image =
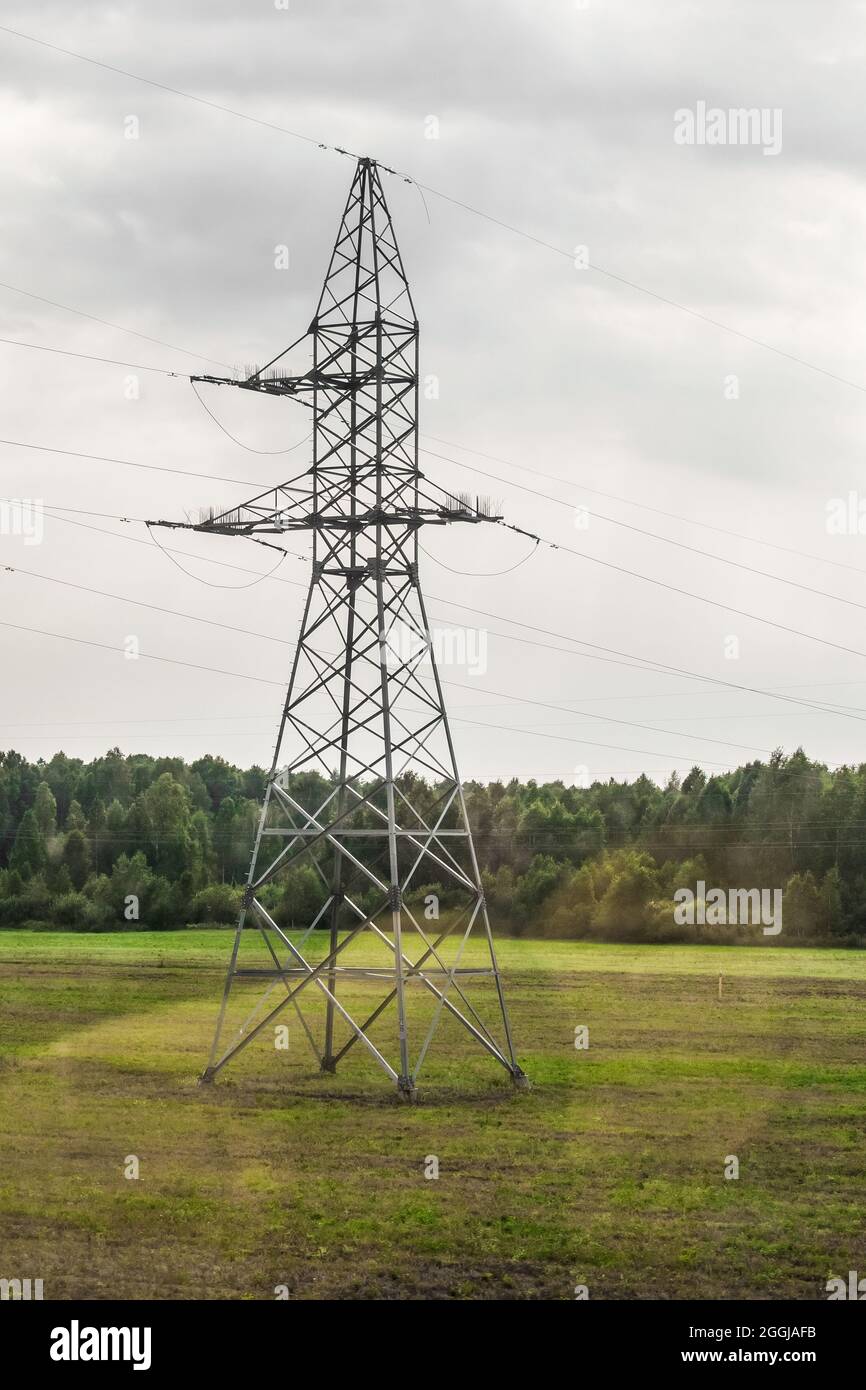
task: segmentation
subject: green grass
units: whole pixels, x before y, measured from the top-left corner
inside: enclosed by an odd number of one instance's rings
[[[520,1055],[535,1087],[522,1095],[461,1029],[444,1020],[421,1077],[421,1105],[399,1106],[383,1073],[356,1047],[336,1076],[320,1076],[291,1013],[289,1052],[256,1041],[207,1089],[196,1085],[214,1021],[231,933],[194,930],[103,935],[0,933],[0,1277],[43,1277],[47,1297],[273,1298],[275,1285],[287,1285],[293,1298],[571,1298],[575,1283],[588,1283],[591,1298],[821,1298],[828,1276],[866,1268],[862,1196],[862,1140],[866,1098],[866,957],[848,951],[734,947],[629,946],[506,940],[498,943]],[[411,989],[410,1013],[415,1032],[430,1015],[426,997]],[[370,985],[347,985],[349,1002],[363,1009]],[[724,1181],[723,1164],[730,1153],[739,1157],[740,1180]],[[576,1024],[590,1026],[590,1050],[573,1048]],[[438,1155],[440,1180],[424,1180],[424,1160]],[[138,1181],[123,1177],[131,1153],[141,1161]]]

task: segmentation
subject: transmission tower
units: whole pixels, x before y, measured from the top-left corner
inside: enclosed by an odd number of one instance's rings
[[[314,318],[307,333],[266,365],[239,379],[202,376],[202,381],[296,399],[312,411],[312,467],[227,512],[204,514],[193,530],[259,539],[299,531],[312,533],[312,572],[209,1062],[201,1080],[210,1081],[255,1038],[271,1030],[284,1010],[293,1009],[323,1071],[332,1072],[356,1043],[364,1046],[406,1099],[415,1099],[418,1074],[439,1026],[465,1031],[520,1084],[528,1084],[515,1055],[497,960],[418,572],[419,536],[422,526],[494,520],[485,501],[451,494],[425,479],[418,465],[418,324],[376,162],[362,157],[357,166]],[[315,893],[314,916],[298,945],[280,915],[274,884],[291,874]],[[228,1010],[254,987],[254,1005],[237,1030],[228,1023]],[[411,1013],[417,1037],[410,1030],[406,999],[410,988],[419,992]],[[312,359],[304,371],[292,367],[305,349]]]

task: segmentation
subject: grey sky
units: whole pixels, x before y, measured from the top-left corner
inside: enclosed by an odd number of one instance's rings
[[[423,576],[438,625],[487,624],[487,671],[444,670],[464,776],[574,776],[734,765],[782,743],[834,763],[866,759],[866,638],[860,610],[739,571],[710,558],[717,554],[866,605],[866,537],[826,533],[827,500],[863,490],[864,392],[757,347],[433,197],[392,178],[386,188],[422,326],[422,372],[438,377],[440,398],[423,402],[422,430],[431,449],[502,476],[501,483],[427,456],[423,467],[435,481],[494,494],[510,520],[585,553],[865,653],[837,651],[549,549],[500,579],[470,576],[508,568],[528,552],[525,539],[485,528],[431,534],[429,559]],[[0,6],[1,24],[408,171],[423,182],[566,250],[585,244],[592,263],[866,387],[862,69],[866,36],[863,4],[525,3],[459,0],[440,4],[291,0],[286,12],[269,3],[43,3]],[[0,219],[0,280],[228,364],[267,359],[307,327],[352,173],[351,160],[0,32],[4,196]],[[110,747],[268,763],[290,648],[1,570],[4,621],[121,647],[135,635],[142,652],[264,678],[239,680],[2,627],[1,743],[36,757],[58,749],[88,758]],[[178,516],[204,502],[231,503],[304,467],[304,446],[284,455],[251,454],[218,431],[183,380],[140,372],[140,399],[126,399],[127,369],[0,345],[3,438],[242,479],[238,487],[0,445],[3,496],[129,517]],[[184,576],[148,542],[143,526],[78,515],[111,536],[47,517],[42,545],[2,535],[2,563],[284,639],[295,638],[304,588],[270,580],[234,593]],[[1,336],[177,371],[201,370],[207,363],[0,288]],[[852,707],[856,720],[505,639],[535,635],[505,618],[725,680]],[[674,144],[674,111],[708,106],[782,109],[782,150]],[[288,447],[308,432],[304,411],[292,403],[209,389],[205,399],[229,431],[261,451]],[[252,576],[211,565],[204,556],[265,572],[275,557],[241,541],[162,533],[163,539],[203,558],[181,563],[213,584],[245,585]],[[518,482],[697,548],[694,555],[594,518],[580,531],[570,511],[517,490]],[[754,545],[592,494],[589,487],[828,559],[830,565]],[[569,480],[568,486],[468,454],[459,445]],[[278,574],[302,587],[306,567],[287,559]],[[273,268],[278,244],[289,246],[290,269]],[[515,698],[575,705],[562,714]],[[502,616],[475,620],[455,600]],[[668,732],[599,722],[605,714]],[[139,119],[140,138],[124,138],[129,116]]]

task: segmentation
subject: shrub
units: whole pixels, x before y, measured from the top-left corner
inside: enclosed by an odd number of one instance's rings
[[[52,904],[50,896],[44,886],[37,882],[26,887],[22,892],[0,899],[0,926],[20,926],[28,919],[49,920],[52,914]]]
[[[224,924],[236,922],[239,914],[243,891],[238,887],[227,884],[214,884],[197,892],[192,899],[187,919],[193,923],[209,922]]]
[[[82,892],[70,891],[54,900],[51,915],[58,925],[67,929],[80,930],[92,924],[94,919],[93,905]]]

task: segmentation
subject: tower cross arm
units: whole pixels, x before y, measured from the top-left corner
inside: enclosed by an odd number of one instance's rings
[[[337,506],[317,508],[312,499],[288,501],[268,508],[265,498],[261,497],[221,513],[204,512],[198,521],[150,520],[147,525],[253,538],[262,534],[278,535],[292,531],[362,532],[377,525],[413,531],[423,525],[445,525],[456,522],[472,523],[499,522],[502,518],[483,509],[483,498],[472,502],[443,492],[439,498],[430,498],[427,505],[402,506],[397,503],[350,513]],[[270,491],[269,497],[272,501],[281,489]]]
[[[276,395],[301,396],[312,393],[316,387],[316,374],[312,369],[300,374],[291,371],[285,359],[311,336],[311,330],[302,335],[263,366],[249,366],[232,376],[219,376],[211,374],[191,375],[189,380],[193,383],[234,386],[241,389]]]
[[[301,397],[314,392],[317,383],[312,371],[299,376],[282,375],[274,368],[264,368],[245,377],[223,377],[207,374],[190,376],[189,380],[193,383],[233,386],[240,389],[281,396]],[[304,404],[312,404],[308,400]]]

